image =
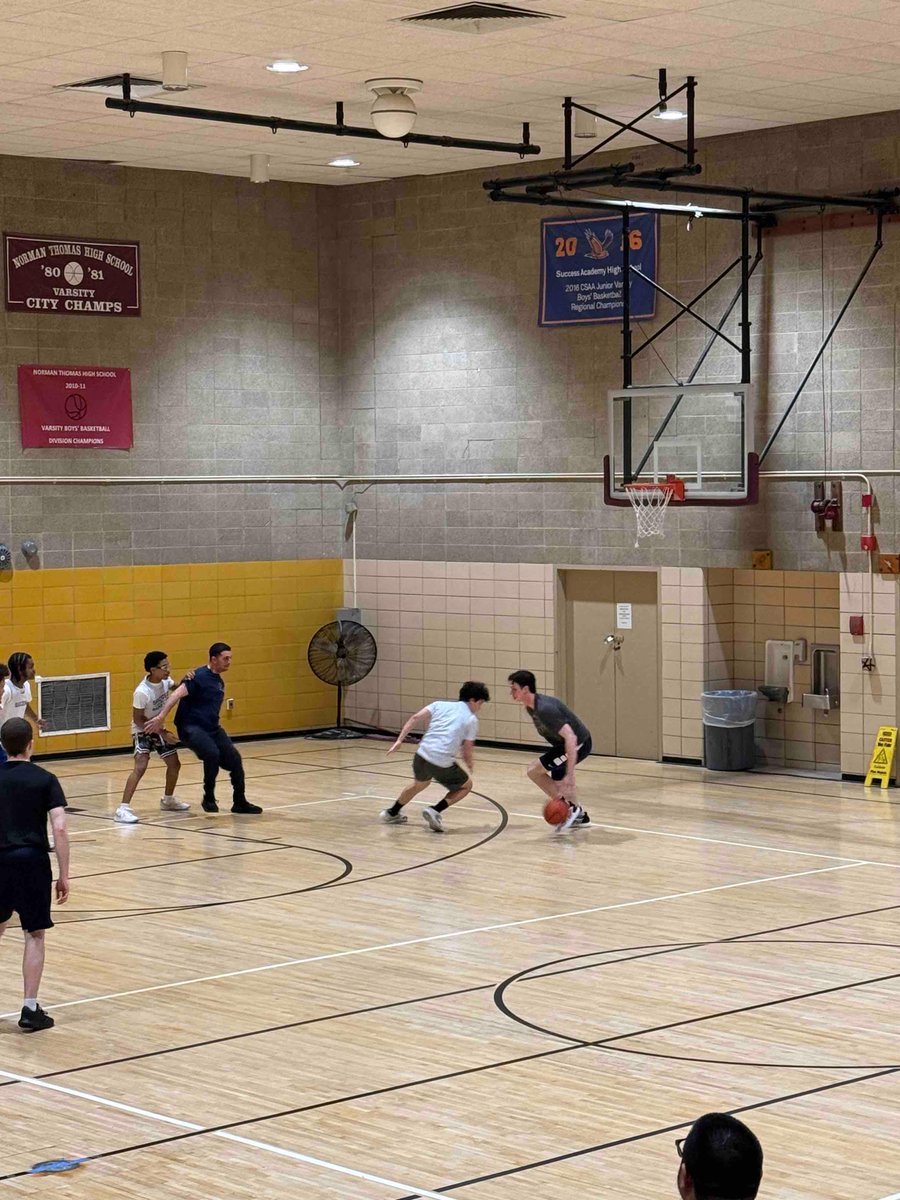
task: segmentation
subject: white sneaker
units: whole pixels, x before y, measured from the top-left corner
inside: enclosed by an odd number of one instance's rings
[[[116,810],[114,819],[117,823],[128,824],[134,824],[139,823],[139,819],[133,811],[130,805],[124,803],[119,805]]]
[[[408,818],[404,813],[392,814],[386,809],[380,813],[380,818],[384,823],[391,824],[399,824],[408,822]]]
[[[556,833],[562,833],[568,831],[577,825],[589,823],[581,821],[584,814],[582,807],[576,805],[571,805],[569,813],[565,820],[556,827]]]
[[[186,811],[190,809],[190,804],[184,802],[173,796],[168,797],[164,796],[160,801],[160,809],[166,811]]]
[[[433,832],[440,833],[444,832],[441,814],[434,808],[429,806],[422,809],[422,816]]]

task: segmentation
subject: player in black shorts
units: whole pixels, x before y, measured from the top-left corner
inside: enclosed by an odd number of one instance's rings
[[[527,775],[549,798],[561,797],[568,802],[570,809],[569,816],[557,828],[558,833],[590,825],[589,815],[576,801],[575,766],[591,753],[592,746],[591,735],[584,723],[562,702],[556,698],[536,693],[536,681],[533,672],[519,669],[508,676],[511,698],[524,706],[540,735],[551,744],[551,750],[542,755],[529,766]]]
[[[14,912],[18,914],[25,941],[23,958],[24,1002],[18,1025],[27,1032],[51,1028],[55,1021],[38,1005],[37,996],[44,965],[44,932],[54,926],[51,915],[52,874],[47,833],[48,816],[52,827],[59,872],[55,888],[57,901],[62,904],[69,896],[69,847],[65,813],[66,802],[58,778],[30,761],[33,748],[32,726],[24,718],[10,718],[0,728],[0,738],[9,759],[0,764],[0,937],[5,930]]]

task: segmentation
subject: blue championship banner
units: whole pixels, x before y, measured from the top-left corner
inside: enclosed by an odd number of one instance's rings
[[[618,215],[601,216],[564,220],[546,219],[542,222],[541,278],[539,326],[557,326],[621,321],[623,314],[623,274],[622,217]],[[658,214],[629,214],[629,263],[655,282],[657,265]],[[654,317],[656,294],[649,282],[632,272],[630,282],[630,308],[632,320]]]

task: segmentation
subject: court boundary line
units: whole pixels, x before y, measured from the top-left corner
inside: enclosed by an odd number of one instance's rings
[[[312,1156],[267,1142],[234,1134],[224,1129],[208,1127],[91,1093],[0,1069],[0,1075],[20,1084],[58,1093],[134,1116],[138,1116],[176,1127],[194,1135],[206,1135],[243,1145],[282,1157],[390,1188],[396,1192],[408,1190],[409,1186],[386,1178]],[[438,1193],[425,1189],[418,1189],[410,1194],[416,1198],[422,1197],[431,1200],[445,1200]],[[90,1162],[92,1156],[86,1156]]]
[[[521,927],[675,900],[814,875],[864,867],[869,865],[861,861],[716,885],[711,887],[632,900],[478,927],[443,932],[422,937],[347,949],[188,979],[62,1002],[46,1007],[50,1009],[66,1008],[172,989],[319,962],[380,952],[513,928]],[[17,1011],[0,1014],[0,1020],[19,1015]]]

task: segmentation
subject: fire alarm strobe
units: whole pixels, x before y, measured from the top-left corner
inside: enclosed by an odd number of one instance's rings
[[[864,628],[864,617],[861,615],[850,615],[849,620],[849,631],[852,636],[863,636],[865,631]]]

